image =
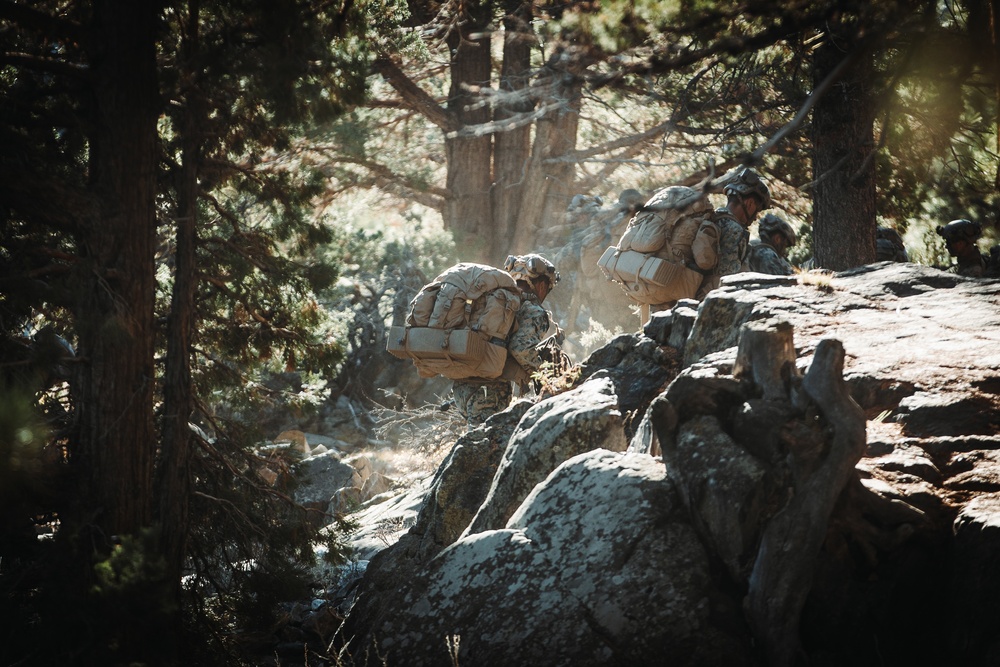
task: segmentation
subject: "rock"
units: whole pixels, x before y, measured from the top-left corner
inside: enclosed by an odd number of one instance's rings
[[[616,337],[605,346],[597,350],[582,364],[579,384],[598,374],[610,378],[614,386],[614,392],[618,398],[618,408],[623,416],[627,436],[631,437],[650,401],[675,378],[680,369],[680,355],[674,348],[662,346],[639,334],[623,334]]]
[[[541,480],[518,480],[520,456],[545,470],[562,456],[517,446],[503,475],[496,474],[509,443],[520,444],[559,404],[514,407],[459,441],[437,474],[413,528],[374,556],[344,628],[359,652],[373,640],[399,663],[454,665],[444,641],[450,637],[460,664],[663,664],[748,664],[790,665],[799,659],[820,665],[997,664],[1000,584],[995,530],[1000,509],[1000,281],[966,279],[912,264],[883,263],[836,274],[771,280],[757,274],[731,276],[696,309],[685,304],[641,333],[618,336],[585,360],[576,390],[609,384],[618,406],[591,393],[589,418],[601,425],[601,412],[620,411],[629,454],[594,451],[572,457]],[[744,331],[763,336],[763,355],[740,345]],[[771,331],[795,332],[791,344],[767,342]],[[507,507],[522,496],[523,500],[506,520]],[[763,358],[775,360],[774,367],[755,367]]]
[[[361,505],[363,500],[361,488],[355,486],[347,486],[336,490],[331,498],[326,504],[326,512],[328,516],[349,514],[357,510]]]
[[[576,455],[599,447],[613,451],[625,451],[626,445],[622,421],[612,383],[609,378],[598,378],[586,382],[577,388],[545,400],[531,408],[524,416],[506,448],[487,497],[464,533],[469,534],[502,527],[532,489],[560,464]]]
[[[286,430],[274,438],[273,442],[277,445],[287,445],[301,457],[307,457],[310,453],[310,448],[305,435],[302,431],[296,430]]]
[[[319,456],[307,458],[293,467],[293,471],[297,484],[292,494],[293,499],[300,504],[313,503],[323,503],[324,509],[336,492],[342,488],[354,486],[357,473],[351,465],[341,460],[338,453],[332,451]]]
[[[381,473],[376,471],[371,473],[365,481],[361,488],[361,496],[363,502],[367,501],[388,491],[394,486],[395,482],[391,479]]]
[[[417,517],[430,491],[432,478],[429,477],[400,492],[373,497],[353,513],[350,518],[359,523],[359,529],[347,536],[346,540],[353,558],[367,561],[380,551],[395,544],[406,532],[416,524]]]
[[[686,499],[692,520],[724,564],[735,582],[745,580],[749,573],[747,568],[752,565],[762,524],[768,514],[764,510],[772,506],[771,497],[777,493],[768,477],[768,467],[740,446],[727,434],[714,416],[701,416],[682,424],[674,446],[664,452],[667,473],[683,490],[682,497]]]
[[[965,506],[955,520],[954,529],[955,540],[954,563],[948,594],[951,642],[962,655],[976,656],[985,664],[996,664],[1000,656],[1000,639],[996,631],[1000,624],[1000,578],[996,573],[1000,571],[1000,493],[990,493],[974,499]]]
[[[356,603],[349,614],[344,636],[350,637],[368,627],[384,616],[388,605],[398,599],[400,589],[418,573],[425,564],[458,539],[473,518],[486,497],[507,443],[521,418],[531,406],[530,400],[516,401],[506,410],[493,416],[482,426],[472,430],[459,438],[431,481],[416,519],[410,527],[390,545],[372,555],[364,578],[361,583]]]
[[[704,550],[694,532],[683,521],[683,511],[661,464],[646,456],[596,450],[568,460],[531,493],[504,529],[468,535],[437,556],[417,578],[406,583],[398,598],[365,637],[357,637],[353,655],[374,639],[389,664],[453,665],[442,638],[458,636],[457,663],[487,667],[494,665],[651,664],[651,656],[670,656],[671,665],[721,664],[750,665],[748,638],[720,631],[718,624],[739,623],[739,608],[717,604]]]

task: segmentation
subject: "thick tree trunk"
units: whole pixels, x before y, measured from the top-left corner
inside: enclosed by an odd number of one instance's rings
[[[494,153],[493,212],[495,233],[489,255],[499,260],[506,254],[517,226],[526,180],[530,148],[531,124],[525,124],[519,127],[502,130],[494,134]],[[494,119],[498,124],[519,114],[530,113],[535,105],[525,93],[530,80],[530,59],[534,38],[531,26],[532,4],[521,0],[505,0],[503,60],[499,86],[501,93],[509,95],[495,111]]]
[[[155,4],[125,0],[98,0],[94,4],[96,54],[93,60],[95,129],[90,148],[91,188],[99,203],[99,219],[89,220],[80,240],[80,254],[84,259],[75,314],[79,322],[79,356],[84,359],[79,410],[79,438],[72,452],[82,487],[82,504],[77,509],[106,536],[136,533],[152,521],[152,472],[155,447],[152,418],[154,330],[154,262],[158,95],[154,40],[156,17]]]
[[[526,185],[516,231],[512,245],[514,253],[533,252],[540,232],[547,227],[561,222],[567,205],[574,193],[575,164],[571,162],[560,162],[559,158],[575,150],[580,106],[580,84],[575,82],[555,84],[554,88],[556,92],[543,103],[553,105],[553,109],[536,123],[535,135],[530,164],[526,176]],[[559,77],[560,73],[554,72],[553,77]]]
[[[745,607],[751,628],[767,657],[767,664],[776,667],[792,667],[801,663],[799,629],[802,610],[813,583],[819,553],[823,545],[831,515],[839,497],[857,475],[855,467],[864,454],[866,442],[865,414],[852,398],[842,374],[845,354],[841,341],[825,338],[817,345],[812,363],[802,382],[802,392],[797,399],[804,407],[817,410],[825,422],[829,438],[822,451],[794,449],[790,455],[795,477],[795,488],[787,504],[769,520],[762,534],[756,559],[749,580]],[[768,378],[778,394],[789,360],[794,367],[794,350],[790,336],[775,332],[778,339],[753,351],[750,364],[778,362],[779,368],[748,371],[755,377]],[[751,344],[765,340],[767,333],[762,331]]]
[[[446,185],[449,195],[443,214],[445,227],[452,230],[457,244],[472,259],[486,261],[489,250],[495,243],[490,194],[492,179],[492,138],[489,133],[476,136],[446,137],[446,151],[448,168]],[[482,100],[476,91],[490,85],[491,71],[490,37],[488,27],[490,19],[489,1],[465,3],[466,13],[459,18],[459,24],[448,36],[447,42],[451,52],[451,81],[447,108],[455,118],[459,128],[486,124],[492,119],[488,105],[476,104]]]
[[[156,445],[153,423],[156,202],[158,153],[157,122],[160,105],[157,77],[155,39],[157,4],[127,0],[94,0],[90,44],[92,89],[89,146],[89,187],[96,203],[96,213],[82,221],[77,239],[80,262],[73,308],[78,330],[77,433],[71,447],[71,462],[79,488],[73,506],[67,509],[60,535],[67,547],[67,610],[84,617],[76,621],[88,627],[72,629],[85,643],[76,657],[78,664],[157,664],[174,635],[162,630],[162,602],[159,598],[158,555],[149,539],[153,516],[153,468]]]
[[[858,55],[843,77],[819,100],[814,109],[812,126],[814,178],[817,182],[813,194],[813,241],[815,258],[820,267],[836,270],[843,270],[875,261],[876,197],[875,165],[872,154],[875,149],[873,136],[874,102],[871,87],[872,56],[866,52]],[[819,84],[847,55],[843,47],[849,40],[829,38],[816,52],[814,62],[814,80]]]

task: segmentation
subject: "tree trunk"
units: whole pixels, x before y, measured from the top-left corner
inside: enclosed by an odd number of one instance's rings
[[[192,86],[187,103],[181,168],[177,180],[176,239],[174,259],[174,280],[170,312],[167,324],[167,345],[164,380],[163,433],[158,490],[158,516],[161,549],[166,560],[167,576],[175,600],[179,603],[181,592],[180,585],[188,531],[190,486],[190,462],[192,438],[189,422],[194,406],[191,378],[191,357],[192,335],[196,319],[195,296],[197,285],[196,271],[198,176],[201,149],[197,131],[201,115],[198,111],[196,86]],[[185,43],[182,47],[182,59],[187,62],[195,60],[198,49],[199,15],[198,0],[193,0],[188,15],[192,18],[184,33]]]
[[[535,135],[531,158],[526,177],[526,185],[516,231],[513,238],[512,249],[516,253],[533,252],[540,232],[551,224],[561,223],[567,205],[573,194],[575,163],[557,160],[575,149],[580,106],[580,83],[573,81],[568,83],[560,81],[554,85],[555,93],[544,102],[555,107],[536,123]],[[561,77],[562,73],[553,71],[553,78]]]
[[[76,657],[80,664],[157,664],[174,635],[163,631],[158,554],[149,539],[153,510],[153,468],[156,445],[153,423],[156,202],[158,157],[157,122],[160,107],[155,51],[156,3],[125,0],[94,0],[90,58],[92,88],[89,145],[89,187],[96,203],[96,212],[82,221],[77,240],[80,262],[73,308],[78,334],[78,429],[71,447],[71,463],[79,489],[65,515],[59,538],[65,537],[68,607],[87,628],[76,628],[85,643]]]
[[[1000,106],[1000,22],[1000,8],[997,0],[974,0],[967,3],[969,15],[967,21],[972,39],[970,50],[974,53],[979,54],[980,61],[984,63],[993,80],[993,93],[996,104]],[[994,187],[1000,191],[1000,166],[994,174]],[[996,150],[1000,151],[1000,130],[998,130],[994,138]]]
[[[873,153],[875,149],[873,136],[874,102],[871,86],[872,57],[869,52],[860,53],[838,82],[818,101],[813,111],[812,135],[815,188],[813,194],[813,235],[814,253],[818,266],[835,270],[843,270],[875,261],[876,227],[876,185]],[[814,81],[818,84],[848,55],[843,48],[850,40],[831,37],[816,52],[814,59]]]
[[[86,360],[82,372],[78,443],[72,452],[82,487],[81,519],[96,525],[105,536],[133,534],[150,524],[152,511],[152,472],[155,447],[152,418],[154,331],[154,256],[156,221],[157,120],[159,105],[154,40],[156,17],[155,4],[125,0],[98,0],[94,3],[95,53],[93,62],[95,127],[90,148],[90,186],[99,203],[98,219],[88,220],[80,239],[80,253],[84,260],[75,314],[79,322],[79,356]]]
[[[507,252],[517,226],[525,186],[530,149],[531,126],[526,124],[519,127],[501,130],[494,135],[494,155],[493,212],[495,233],[489,255],[498,260]],[[530,82],[530,59],[534,38],[531,26],[532,4],[520,0],[505,0],[504,15],[504,46],[499,88],[502,94],[510,94],[495,111],[494,119],[498,124],[519,114],[530,113],[535,105],[525,92]]]
[[[457,245],[467,253],[469,259],[486,261],[488,250],[496,242],[490,203],[492,137],[488,134],[476,136],[461,136],[445,137],[448,170],[446,187],[450,194],[443,213],[445,227],[453,231]],[[451,55],[450,68],[451,80],[447,107],[461,128],[489,123],[491,114],[488,105],[476,105],[480,99],[477,89],[490,86],[491,72],[490,38],[488,29],[490,18],[489,1],[465,3],[466,13],[459,17],[459,23],[449,34],[447,40]]]

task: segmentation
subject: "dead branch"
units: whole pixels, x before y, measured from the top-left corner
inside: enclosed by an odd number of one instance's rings
[[[770,520],[764,531],[750,579],[746,604],[748,620],[755,636],[763,644],[771,667],[792,667],[801,649],[799,639],[799,624],[802,608],[811,587],[818,554],[823,542],[834,505],[855,472],[855,466],[864,453],[866,437],[864,413],[851,397],[843,377],[844,347],[838,340],[824,339],[817,346],[813,361],[802,383],[805,402],[816,408],[832,435],[825,454],[817,457],[817,464],[796,478],[791,501]],[[815,457],[817,452],[792,452],[793,460]]]

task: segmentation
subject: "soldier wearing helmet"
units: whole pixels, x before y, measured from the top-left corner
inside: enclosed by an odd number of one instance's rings
[[[968,277],[994,277],[1000,274],[997,258],[997,253],[992,251],[990,255],[981,253],[977,245],[978,240],[982,234],[982,226],[978,223],[965,219],[958,219],[936,228],[937,233],[944,238],[949,255],[956,258],[958,264],[952,269],[960,275]]]
[[[453,395],[456,406],[470,426],[477,426],[494,414],[507,408],[513,396],[512,381],[524,391],[531,376],[543,363],[539,347],[551,324],[550,314],[540,305],[561,277],[551,262],[537,253],[520,256],[509,255],[503,267],[515,280],[522,293],[521,304],[515,316],[515,325],[507,341],[508,361],[501,378],[491,379],[471,378],[453,381]]]
[[[775,275],[791,275],[794,271],[787,259],[788,250],[797,243],[797,234],[790,224],[775,214],[769,213],[762,218],[758,226],[758,232],[759,238],[751,241],[748,262],[748,270],[759,273]]]
[[[712,216],[713,225],[703,226],[695,243],[717,247],[717,261],[715,269],[705,277],[695,298],[703,298],[707,292],[719,286],[721,277],[741,272],[748,259],[750,238],[747,229],[761,211],[771,206],[771,196],[767,186],[753,169],[743,168],[728,181],[723,190],[727,197],[726,208],[717,209]]]
[[[892,228],[883,226],[878,226],[876,232],[876,261],[908,262],[909,258],[902,239],[898,231]]]

